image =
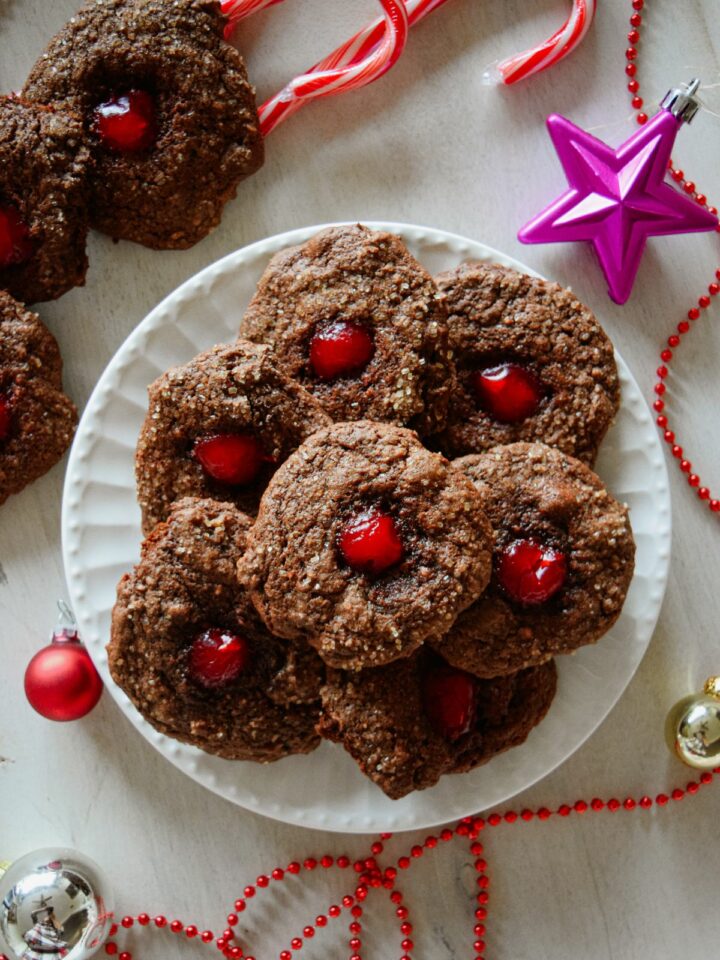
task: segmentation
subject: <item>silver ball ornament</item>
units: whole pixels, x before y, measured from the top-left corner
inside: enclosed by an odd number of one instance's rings
[[[113,910],[108,898],[108,886],[100,868],[90,859],[74,851],[63,848],[47,848],[27,855],[8,866],[4,873],[0,870],[0,942],[9,960],[87,960],[106,942],[113,920]]]
[[[668,714],[665,731],[668,745],[674,754],[685,763],[697,769],[708,771],[720,765],[720,677],[714,677],[707,680],[703,693],[689,695],[675,704]]]

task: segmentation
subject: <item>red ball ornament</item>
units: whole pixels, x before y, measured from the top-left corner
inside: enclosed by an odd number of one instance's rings
[[[34,655],[26,670],[24,683],[25,693],[29,703],[39,714],[48,719],[61,722],[79,719],[89,713],[96,705],[102,693],[103,683],[87,651],[80,640],[71,613],[65,604],[59,603],[61,611],[61,621],[53,632],[50,644]]]

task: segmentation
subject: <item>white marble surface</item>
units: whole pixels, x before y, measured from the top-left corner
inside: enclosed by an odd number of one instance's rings
[[[519,226],[565,184],[543,127],[546,114],[559,111],[614,143],[632,132],[623,71],[629,1],[607,0],[584,47],[567,62],[513,90],[488,89],[479,82],[485,64],[538,38],[557,24],[567,4],[548,0],[454,0],[416,29],[401,63],[373,88],[310,107],[272,134],[265,169],[244,185],[215,234],[189,252],[159,254],[92,236],[88,285],[40,311],[64,348],[68,390],[81,406],[115,348],[153,305],[186,277],[230,250],[267,235],[306,224],[346,218],[391,219],[430,224],[477,238],[570,285],[596,310],[647,394],[652,386],[656,348],[710,279],[717,264],[717,238],[703,235],[652,241],[629,305],[613,307],[589,253],[579,248],[521,247],[514,237]],[[60,466],[0,511],[0,653],[0,854],[12,858],[46,843],[72,844],[96,857],[113,877],[123,911],[168,912],[221,929],[224,915],[240,888],[262,871],[313,852],[360,852],[363,841],[287,827],[237,809],[184,778],[144,743],[106,697],[91,718],[73,725],[51,725],[33,714],[22,695],[22,676],[27,659],[45,640],[63,584],[59,536]],[[575,818],[494,831],[488,841],[492,886],[487,955],[498,958],[629,960],[643,956],[697,958],[711,954],[720,932],[714,883],[720,863],[717,835],[719,785],[664,811]],[[671,472],[674,512],[674,557],[666,603],[650,651],[619,705],[588,743],[553,775],[514,801],[518,808],[601,796],[654,793],[690,779],[663,746],[662,727],[668,706],[720,668],[717,522],[690,497],[679,473]],[[238,36],[262,98],[376,12],[372,0],[291,0],[248,23]],[[710,85],[719,81],[720,26],[712,0],[647,2],[641,64],[643,92],[651,105],[674,83],[697,73]],[[459,844],[419,863],[402,883],[414,913],[416,957],[471,957],[472,869]],[[720,485],[716,361],[720,337],[712,311],[682,347],[670,380],[678,428],[703,477]],[[75,0],[1,0],[0,5],[0,89],[16,89],[48,37],[73,12]],[[271,957],[340,891],[318,876],[314,895],[295,884],[257,906],[244,925],[258,958]],[[677,160],[717,204],[720,122],[707,112],[679,136]],[[398,935],[380,904],[363,935],[366,957],[398,954]],[[347,943],[331,933],[302,950],[307,958],[345,955]],[[163,940],[154,946],[169,958],[191,950]],[[707,90],[707,107],[720,114],[720,89]],[[137,941],[137,953],[150,957],[152,946]]]

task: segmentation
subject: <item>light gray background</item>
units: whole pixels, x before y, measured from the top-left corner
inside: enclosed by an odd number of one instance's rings
[[[541,0],[453,0],[414,30],[405,56],[391,74],[369,89],[309,107],[271,135],[265,169],[242,186],[217,232],[190,252],[162,254],[92,236],[87,286],[40,310],[63,346],[68,390],[81,406],[112,353],[149,309],[190,274],[239,246],[292,227],[338,219],[389,219],[428,224],[471,236],[505,251],[573,288],[595,309],[648,395],[651,389],[658,345],[712,278],[718,245],[712,234],[653,240],[644,260],[632,300],[622,309],[611,304],[591,254],[580,247],[522,247],[515,239],[518,228],[565,184],[543,124],[547,114],[557,110],[615,144],[633,132],[623,69],[630,0],[606,0],[583,48],[565,63],[513,89],[497,90],[481,85],[483,66],[552,32],[568,4]],[[222,930],[224,914],[243,885],[274,866],[314,852],[360,852],[363,842],[286,827],[232,807],[173,770],[123,719],[109,698],[83,723],[54,726],[33,714],[22,695],[22,676],[28,658],[44,643],[63,587],[59,527],[62,468],[57,468],[0,511],[0,653],[0,860],[52,842],[74,845],[95,856],[112,875],[122,911],[168,912]],[[628,960],[643,956],[700,958],[711,952],[720,932],[716,898],[718,786],[665,811],[595,816],[493,831],[488,844],[492,884],[487,954],[505,960],[574,958]],[[514,807],[554,805],[581,797],[654,793],[690,779],[664,748],[662,729],[668,706],[720,669],[717,520],[691,498],[679,472],[673,467],[674,556],[668,593],[658,630],[638,674],[602,729],[560,770],[515,801]],[[237,36],[262,99],[330,49],[377,12],[371,0],[288,0],[244,26]],[[720,27],[711,0],[657,1],[645,11],[640,74],[649,111],[670,85],[698,73],[708,85],[719,82]],[[417,957],[471,956],[474,878],[469,858],[458,843],[415,866],[402,885],[412,908]],[[671,407],[681,439],[704,477],[720,491],[716,313],[711,311],[684,345],[673,367]],[[75,0],[0,1],[0,89],[16,89],[52,32],[74,12]],[[272,956],[340,892],[317,875],[314,895],[293,882],[242,917],[257,958]],[[679,134],[677,160],[717,204],[720,197],[718,118],[706,112]],[[367,957],[399,954],[397,929],[379,902],[362,937]],[[308,959],[350,952],[332,932],[302,950]],[[190,955],[190,948],[162,939],[155,955]],[[720,113],[720,87],[704,94],[709,110]],[[143,937],[137,952],[149,957],[154,946]]]

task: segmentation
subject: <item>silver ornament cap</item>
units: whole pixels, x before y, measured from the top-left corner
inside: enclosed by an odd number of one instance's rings
[[[666,738],[669,748],[685,763],[699,770],[711,770],[720,765],[720,677],[708,678],[703,693],[690,695],[677,702],[669,712],[666,723]]]
[[[4,872],[0,864],[0,944],[10,960],[87,960],[106,942],[113,919],[113,910],[108,898],[108,886],[100,868],[86,856],[65,848],[48,848],[34,852],[10,864]]]

